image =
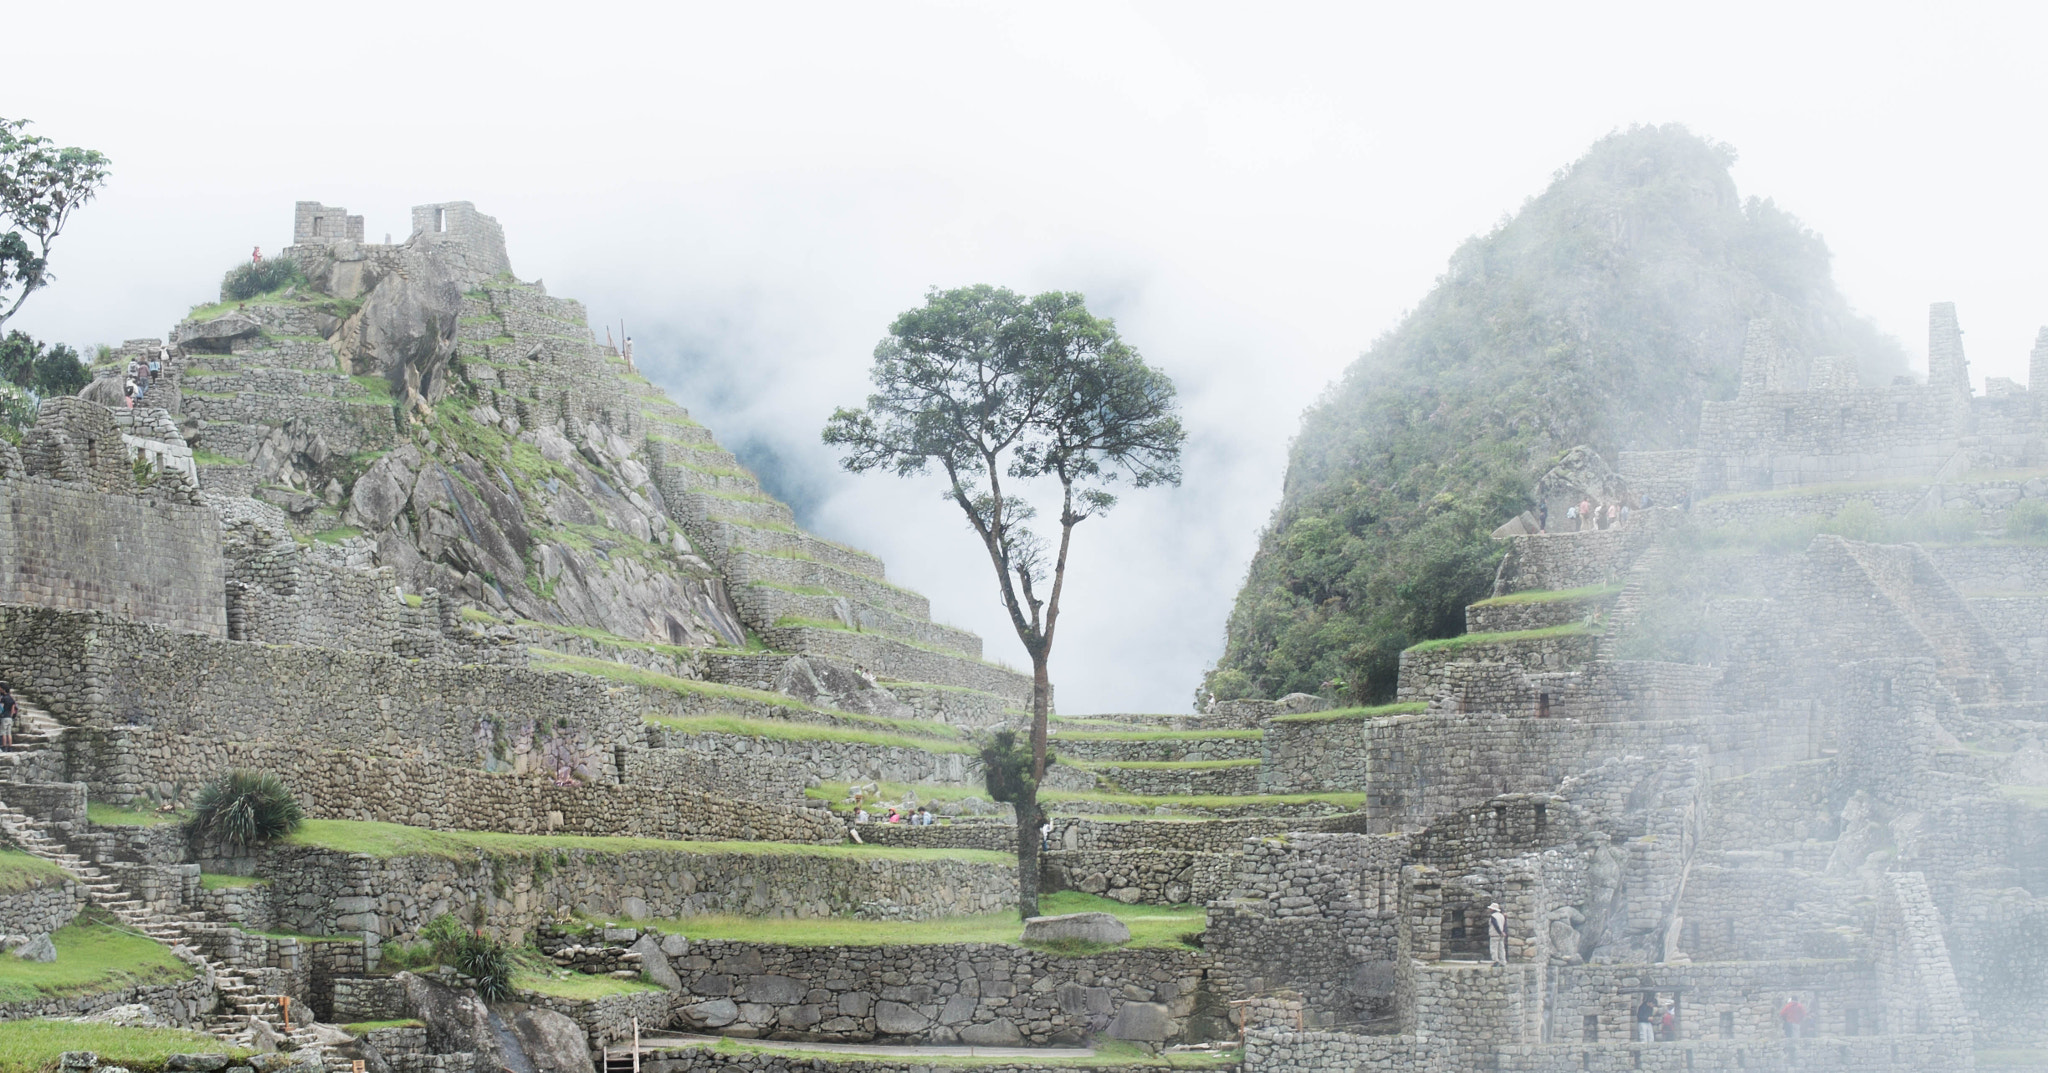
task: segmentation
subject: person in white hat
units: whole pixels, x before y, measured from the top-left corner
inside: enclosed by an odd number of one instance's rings
[[[1488,905],[1489,916],[1488,921],[1489,951],[1491,963],[1503,965],[1507,962],[1507,933],[1505,917],[1499,904],[1495,902]]]

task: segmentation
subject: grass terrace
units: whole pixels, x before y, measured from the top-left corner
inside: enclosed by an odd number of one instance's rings
[[[696,941],[714,939],[799,946],[877,946],[988,943],[1020,946],[1021,923],[1014,910],[914,922],[863,920],[847,918],[794,919],[714,915],[650,923],[666,931],[679,931]],[[1041,896],[1041,912],[1047,915],[1096,911],[1113,913],[1129,927],[1133,937],[1123,948],[1193,949],[1187,938],[1204,930],[1206,924],[1204,907],[1126,905],[1115,900],[1077,892],[1059,892]],[[1095,953],[1106,947],[1087,950],[1056,949],[1057,953]]]
[[[1094,761],[1066,760],[1062,761],[1088,770],[1115,769],[1162,770],[1207,770],[1258,766],[1261,762],[1258,757],[1214,761]]]
[[[201,873],[200,880],[202,889],[209,890],[266,886],[271,885],[271,880],[259,877],[212,873]]]
[[[174,1054],[224,1054],[238,1059],[252,1053],[205,1034],[175,1029],[136,1028],[41,1019],[0,1022],[0,1073],[47,1073],[67,1051],[93,1051],[105,1065],[118,1065],[139,1073],[153,1073],[163,1068],[165,1059]]]
[[[285,843],[377,857],[428,856],[462,859],[480,856],[532,856],[543,853],[576,851],[606,853],[645,851],[698,854],[779,855],[869,858],[877,854],[887,859],[907,861],[950,859],[1014,867],[1013,856],[989,851],[945,849],[937,850],[849,845],[817,845],[770,842],[720,841],[684,841],[649,838],[564,835],[523,835],[493,832],[441,831],[380,822],[308,819]]]
[[[589,1001],[616,995],[663,990],[659,986],[634,980],[572,972],[558,969],[528,968],[514,973],[513,986],[518,990],[564,999]]]
[[[372,1031],[383,1029],[417,1027],[424,1027],[425,1022],[412,1018],[359,1022],[343,1025],[343,1030],[353,1035],[360,1036]]]
[[[1243,1056],[1240,1049],[1199,1052],[1173,1052],[1154,1054],[1140,1044],[1103,1039],[1094,1042],[1092,1056],[1064,1058],[1034,1057],[1025,1059],[1033,1069],[1192,1070],[1236,1070]],[[872,1053],[853,1049],[809,1052],[800,1044],[751,1043],[725,1036],[717,1041],[696,1045],[727,1055],[758,1055],[789,1063],[789,1068],[836,1068],[849,1062],[868,1062],[891,1068],[902,1063],[902,1050],[878,1049]],[[1016,1067],[1019,1058],[975,1055],[918,1060],[913,1068],[924,1070],[973,1069],[987,1067]]]
[[[51,935],[58,956],[55,962],[44,963],[0,957],[0,1004],[105,992],[136,985],[172,983],[192,976],[192,968],[172,955],[171,950],[148,937],[116,927],[95,914],[82,917]]]
[[[1461,648],[1481,645],[1545,640],[1592,635],[1592,630],[1584,623],[1570,623],[1556,626],[1530,630],[1474,633],[1425,641],[1410,647],[1407,651],[1418,652]]]
[[[1316,712],[1280,715],[1272,717],[1271,722],[1286,724],[1321,723],[1349,720],[1362,720],[1400,715],[1419,713],[1427,709],[1427,702],[1402,702],[1375,706],[1345,708]]]
[[[958,739],[958,730],[942,724],[923,724],[935,730],[951,730],[954,736],[950,738],[845,728],[831,725],[713,715],[697,717],[648,716],[649,723],[684,733],[714,733],[783,741],[826,741],[966,754],[977,752],[972,744]],[[889,720],[894,723],[912,722],[907,720]]]
[[[1045,788],[1039,795],[1041,804],[1071,806],[1061,815],[1086,814],[1085,806],[1093,805],[1151,811],[1162,808],[1227,809],[1264,805],[1293,806],[1320,804],[1344,811],[1362,808],[1367,798],[1365,793],[1338,793],[1266,795],[1141,795]],[[872,801],[891,802],[901,800],[906,792],[915,793],[921,804],[936,805],[972,799],[987,801],[986,795],[973,787],[908,784],[881,782]],[[822,783],[807,790],[805,795],[840,813],[852,813],[853,806],[847,803],[851,783]]]
[[[106,826],[157,826],[181,823],[190,818],[184,811],[162,812],[145,809],[135,809],[103,802],[88,801],[87,816],[89,823]]]
[[[0,893],[25,891],[64,880],[68,875],[55,864],[16,849],[0,849]]]
[[[1533,590],[1508,594],[1479,601],[1472,605],[1481,607],[1538,603],[1600,600],[1619,595],[1623,585],[1617,584],[1586,586],[1563,590]]]

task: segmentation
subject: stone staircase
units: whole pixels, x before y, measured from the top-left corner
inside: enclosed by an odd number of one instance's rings
[[[193,916],[174,917],[152,911],[97,865],[68,849],[42,822],[0,801],[0,834],[28,853],[56,865],[85,890],[88,902],[108,912],[128,928],[172,948],[182,959],[204,968],[213,980],[220,1010],[203,1021],[204,1030],[227,1042],[252,1047],[255,1031],[251,1021],[263,1022],[278,1039],[300,1047],[315,1042],[307,1027],[284,1028],[280,996],[259,994],[236,970],[201,953],[189,932],[204,922]],[[43,710],[24,701],[20,703],[16,752],[0,754],[1,770],[10,775],[42,754],[55,754],[66,728]]]

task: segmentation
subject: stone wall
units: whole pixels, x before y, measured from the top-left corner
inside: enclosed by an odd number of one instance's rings
[[[668,732],[662,738],[670,751],[682,751],[722,763],[750,764],[765,758],[779,766],[790,768],[815,781],[860,783],[878,781],[918,785],[981,786],[982,777],[979,759],[968,753],[859,742],[820,740],[790,740],[719,733]]]
[[[1279,794],[1363,791],[1366,787],[1368,757],[1365,747],[1365,714],[1332,718],[1279,718],[1265,724],[1257,786],[1261,792]]]
[[[1803,959],[1649,965],[1575,965],[1557,970],[1555,1023],[1582,1041],[1588,1017],[1596,1020],[1598,1041],[1631,1040],[1634,1007],[1644,991],[1655,991],[1668,1003],[1673,992],[1680,994],[1680,1033],[1684,1039],[1732,1039],[1760,1040],[1784,1037],[1777,1013],[1787,995],[1797,995],[1809,1011],[1808,1034],[1838,1036],[1877,1032],[1886,1023],[1883,998],[1867,962],[1844,959]]]
[[[1959,544],[1926,548],[1943,577],[1965,594],[1980,595],[2048,592],[2048,545],[2016,544]]]
[[[130,495],[111,494],[39,477],[0,478],[0,603],[110,612],[129,620],[218,636],[226,635],[224,580],[217,518],[209,508]]]
[[[85,892],[74,880],[54,877],[49,880],[28,888],[0,893],[0,935],[23,936],[45,935],[69,924],[84,906]]]
[[[755,1051],[723,1052],[702,1046],[654,1049],[643,1052],[641,1073],[808,1073],[819,1068],[811,1057]],[[837,1073],[1066,1073],[1075,1067],[1061,1061],[1028,1057],[955,1059],[921,1056],[903,1059],[842,1057],[831,1060],[829,1068]],[[1104,1064],[1087,1067],[1102,1073],[1152,1073],[1160,1067],[1150,1059],[1126,1064]]]
[[[1558,591],[1618,582],[1639,555],[1661,533],[1682,524],[1684,513],[1674,507],[1656,507],[1632,512],[1628,522],[1612,529],[1509,536],[1509,548],[1498,569],[1492,596],[1502,596],[1525,591]],[[1561,527],[1562,519],[1553,517],[1553,527]]]
[[[126,1005],[141,1004],[149,1006],[157,1017],[177,1026],[192,1026],[214,1006],[215,994],[212,978],[199,966],[194,964],[192,977],[173,983],[119,987],[84,995],[35,999],[0,1004],[0,1022],[44,1018],[80,1017]]]
[[[1237,860],[1235,855],[1151,849],[1125,850],[1056,850],[1040,855],[1043,889],[1047,891],[1073,890],[1110,897],[1124,903],[1158,905],[1203,904],[1226,895],[1236,886]]]
[[[1428,702],[1453,686],[1453,666],[1476,661],[1517,666],[1526,674],[1555,673],[1579,668],[1593,659],[1597,645],[1597,634],[1580,632],[1489,635],[1493,640],[1468,643],[1454,639],[1449,643],[1411,648],[1401,652],[1396,700],[1400,702]]]
[[[261,852],[254,873],[271,881],[278,922],[286,930],[323,935],[362,935],[376,942],[415,940],[419,928],[438,914],[451,911],[466,920],[479,903],[487,926],[505,935],[522,935],[565,908],[593,916],[619,918],[674,918],[713,914],[806,917],[851,916],[869,919],[919,919],[996,911],[1016,903],[1015,867],[999,860],[946,858],[890,860],[853,853],[819,854],[691,850],[685,842],[674,849],[564,849],[457,858],[423,855],[380,858],[300,846],[273,846]]]
[[[1879,388],[1758,392],[1729,401],[1709,401],[1703,405],[1699,438],[1701,461],[1696,487],[1702,494],[1833,483],[1904,480],[1931,477],[1957,453],[1968,412],[1966,397],[1960,410],[1953,392],[1930,386],[1896,385]]]
[[[1206,955],[1196,951],[1124,950],[1073,958],[996,944],[818,947],[694,940],[686,956],[669,959],[681,982],[679,1025],[728,1034],[788,1034],[804,1039],[1014,1045],[1075,1044],[1094,1032],[1154,1041],[1183,1039],[1202,1002]]]

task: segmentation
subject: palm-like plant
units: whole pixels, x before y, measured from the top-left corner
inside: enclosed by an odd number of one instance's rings
[[[244,769],[235,769],[201,789],[195,801],[195,830],[233,846],[244,847],[286,836],[299,828],[305,819],[305,813],[281,778],[275,774]]]

